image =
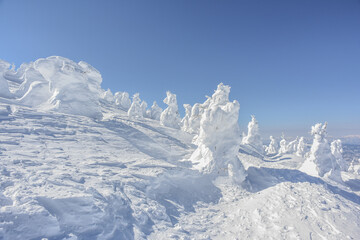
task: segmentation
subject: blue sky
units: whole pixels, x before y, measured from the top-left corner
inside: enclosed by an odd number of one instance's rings
[[[142,99],[151,104],[153,100],[161,102],[167,89],[177,94],[180,107],[184,103],[204,102],[206,94],[210,96],[220,81],[232,86],[231,98],[240,101],[240,125],[244,128],[253,113],[257,118],[264,135],[271,133],[278,136],[283,132],[288,135],[306,135],[312,125],[318,122],[329,121],[329,135],[360,134],[360,1],[354,0],[216,0],[110,0],[104,1],[96,0],[0,0],[0,58],[17,65],[52,55],[60,55],[76,61],[84,60],[101,71],[103,78],[103,88],[115,91],[139,92]]]

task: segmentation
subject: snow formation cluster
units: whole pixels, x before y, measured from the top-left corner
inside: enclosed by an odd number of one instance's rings
[[[163,101],[164,103],[168,105],[168,107],[161,113],[160,117],[160,121],[161,125],[177,129],[180,129],[180,125],[181,121],[179,112],[178,111],[178,106],[177,102],[176,95],[172,93],[169,91],[166,92],[167,96]]]

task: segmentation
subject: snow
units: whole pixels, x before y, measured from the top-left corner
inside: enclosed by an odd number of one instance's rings
[[[133,96],[133,100],[131,105],[127,113],[130,118],[137,118],[142,119],[144,115],[143,114],[143,109],[141,105],[141,101],[139,95],[139,93],[135,93]]]
[[[101,76],[94,68],[84,62],[74,63],[59,57],[51,57],[23,65],[16,71],[7,63],[3,75],[13,96],[0,97],[0,240],[37,239],[111,239],[360,239],[360,165],[358,155],[347,156],[347,145],[343,145],[343,161],[352,161],[348,172],[328,166],[324,156],[335,161],[341,151],[340,144],[334,143],[333,152],[326,138],[325,128],[323,124],[313,126],[314,142],[308,157],[303,153],[307,152],[307,144],[300,137],[297,152],[302,141],[304,148],[301,154],[291,153],[260,155],[246,148],[241,148],[240,134],[238,126],[239,102],[229,100],[230,87],[220,84],[214,94],[202,104],[195,104],[187,114],[191,132],[161,125],[159,121],[161,111],[155,103],[151,109],[151,118],[143,118],[139,94],[134,94],[135,111],[127,109],[121,104],[122,98],[130,100],[123,92],[114,94],[114,102],[103,99],[105,90],[99,88]],[[317,173],[320,162],[313,157],[325,161],[326,174],[313,176],[298,169],[311,159]],[[54,98],[70,106],[73,100],[80,105],[66,109],[56,108],[49,101],[55,93],[53,88],[64,94]],[[78,106],[97,106],[102,118],[76,111]],[[327,176],[335,169],[341,175],[343,182]],[[86,86],[91,101],[87,104],[81,101],[87,98],[80,86]],[[33,99],[19,100],[28,92],[33,94]],[[72,99],[64,98],[72,93]],[[84,71],[78,74],[72,71]],[[58,82],[51,85],[50,81]]]
[[[160,120],[161,125],[177,129],[180,129],[180,125],[181,121],[180,116],[178,110],[176,95],[168,91],[166,92],[167,96],[163,101],[164,103],[168,105],[168,107],[161,113]]]
[[[279,149],[279,145],[275,138],[272,136],[270,136],[270,141],[269,145],[266,149],[266,153],[270,155],[273,154],[277,154]]]
[[[238,118],[240,105],[235,99],[232,103],[229,100],[230,87],[221,83],[218,86],[212,97],[208,99],[209,105],[202,115],[200,123],[200,132],[195,142],[198,146],[190,158],[194,165],[195,164],[194,168],[206,174],[228,175],[237,182],[240,183],[245,179],[246,175],[242,165],[237,155],[241,141],[240,134],[240,130],[238,124]]]
[[[311,133],[314,137],[313,143],[308,157],[307,157],[300,170],[305,172],[313,176],[318,176],[323,177],[326,173],[330,175],[330,177],[341,180],[339,172],[340,168],[335,158],[332,154],[329,143],[326,138],[327,133],[326,131],[327,123],[325,122],[324,124],[318,123],[312,126]]]
[[[150,118],[156,120],[160,121],[160,117],[163,110],[162,108],[157,105],[156,101],[154,101],[152,106],[151,107],[151,114]]]
[[[258,123],[255,117],[256,116],[251,116],[252,120],[249,122],[248,127],[248,131],[247,135],[243,137],[242,142],[242,144],[247,145],[248,145],[253,148],[259,153],[262,154],[263,152],[263,144],[261,139],[261,135],[260,135]]]

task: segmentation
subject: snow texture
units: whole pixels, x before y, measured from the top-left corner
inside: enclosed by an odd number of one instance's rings
[[[173,128],[165,127],[158,121],[161,112],[155,103],[151,109],[152,118],[142,118],[141,101],[137,93],[134,97],[135,107],[127,114],[130,107],[128,94],[118,93],[114,95],[115,104],[104,99],[105,90],[100,89],[101,75],[89,65],[83,62],[77,64],[61,57],[52,57],[21,65],[17,70],[5,62],[1,75],[12,95],[0,98],[0,240],[46,239],[53,240],[184,239],[360,239],[360,168],[358,151],[360,147],[344,145],[343,160],[352,161],[348,172],[337,170],[343,178],[343,182],[327,177],[312,176],[298,170],[304,163],[304,157],[289,153],[261,156],[244,148],[239,153],[240,137],[238,124],[239,102],[228,100],[230,87],[220,84],[214,94],[202,104],[194,104],[189,119],[189,128],[199,135]],[[340,145],[336,143],[332,154],[324,134],[325,127],[321,124],[313,127],[314,142],[309,157],[341,154]],[[56,109],[49,99],[53,98],[63,103]],[[93,118],[99,107],[103,118]],[[95,107],[76,112],[81,105],[85,109],[89,105]],[[121,103],[124,95],[128,108]],[[320,162],[314,160],[315,169]],[[68,109],[63,109],[66,104],[70,105]]]
[[[166,92],[167,96],[163,101],[164,103],[168,105],[168,107],[161,113],[160,120],[161,125],[177,129],[180,129],[180,125],[181,121],[180,116],[178,110],[176,95],[172,93],[169,91]]]
[[[7,81],[3,76],[6,71],[10,68],[10,63],[8,63],[2,60],[0,60],[0,97],[7,98],[11,98],[13,97],[9,90],[9,86]]]
[[[337,163],[342,171],[346,171],[349,167],[347,163],[344,160],[342,156],[343,151],[342,144],[341,140],[339,139],[338,139],[331,142],[331,152],[333,156],[334,156]]]

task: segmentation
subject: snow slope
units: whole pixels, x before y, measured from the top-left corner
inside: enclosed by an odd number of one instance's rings
[[[353,173],[342,172],[343,183],[308,175],[298,170],[305,159],[294,154],[277,155],[273,157],[265,157],[243,150],[237,155],[247,171],[247,178],[241,186],[221,174],[217,177],[202,174],[193,168],[190,157],[198,146],[192,144],[193,135],[177,129],[162,126],[159,121],[148,118],[133,118],[115,104],[97,97],[93,105],[99,115],[77,114],[52,108],[24,105],[18,98],[0,97],[0,239],[8,240],[25,239],[235,239],[360,239],[360,176]],[[20,69],[16,72],[3,74],[11,92],[15,93],[23,83],[17,80]]]

